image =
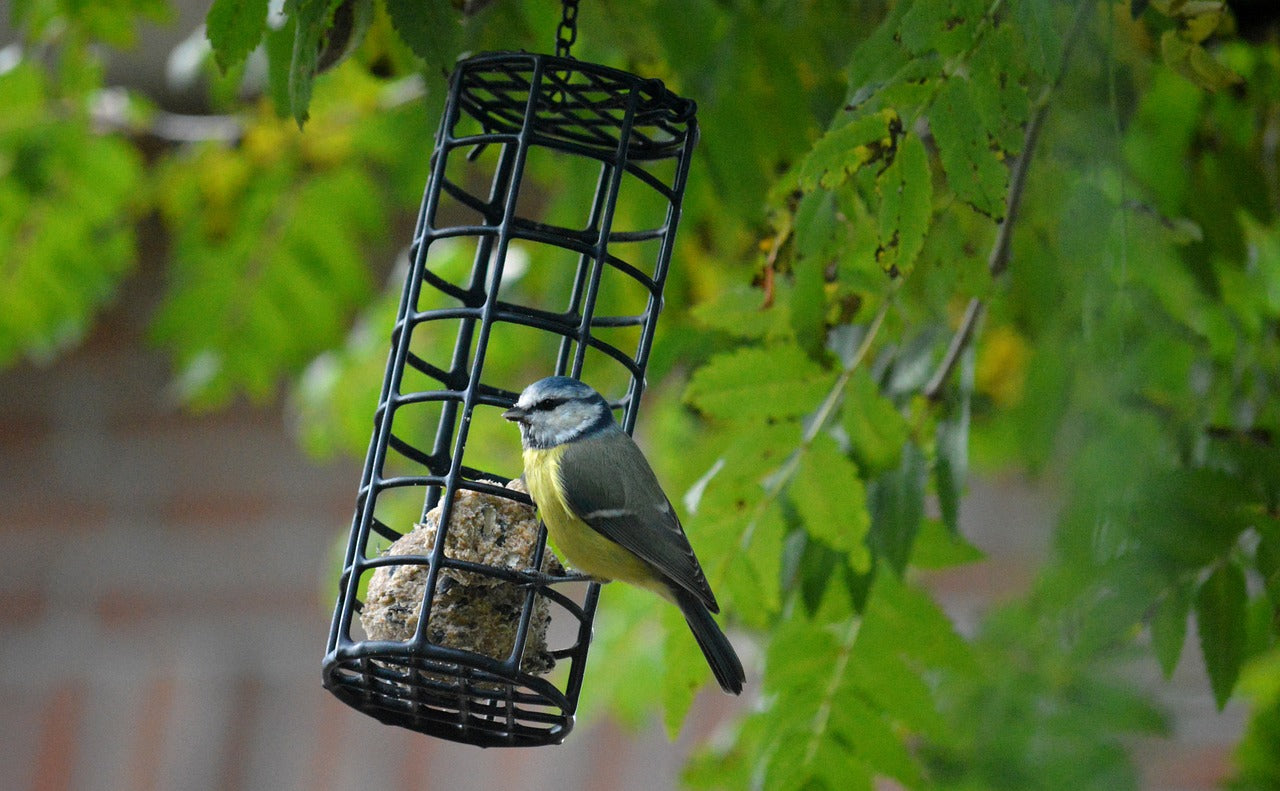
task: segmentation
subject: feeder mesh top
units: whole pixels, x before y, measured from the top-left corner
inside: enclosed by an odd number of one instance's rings
[[[531,133],[536,137],[571,143],[613,156],[625,134],[629,160],[673,157],[694,129],[695,102],[672,94],[659,79],[644,79],[626,72],[570,59],[514,53],[501,53],[474,58],[459,64],[457,75],[460,101],[468,114],[478,120],[491,133],[518,133],[522,129],[534,82],[541,73],[529,120]],[[634,106],[630,130],[626,129],[628,106]]]

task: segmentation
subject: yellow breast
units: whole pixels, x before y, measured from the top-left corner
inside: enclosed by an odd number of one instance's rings
[[[525,449],[523,453],[525,481],[531,497],[537,506],[539,515],[547,527],[550,539],[559,556],[575,569],[597,578],[621,580],[645,587],[667,596],[666,587],[651,568],[632,553],[594,530],[575,515],[562,493],[559,474],[560,462],[566,446],[562,445],[545,450]]]

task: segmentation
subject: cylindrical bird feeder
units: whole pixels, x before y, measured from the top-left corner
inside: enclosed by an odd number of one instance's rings
[[[527,746],[561,742],[573,726],[599,585],[573,586],[546,548],[546,530],[532,520],[527,494],[503,485],[517,470],[485,470],[466,461],[469,430],[499,418],[527,381],[556,373],[577,377],[607,394],[630,432],[636,417],[697,129],[694,103],[671,94],[661,82],[560,56],[496,52],[460,62],[452,78],[417,228],[343,566],[323,671],[325,686],[346,703],[385,722],[456,741],[486,746]],[[590,204],[542,217],[538,187],[524,175],[549,157],[566,165],[564,173],[590,172],[596,187]],[[556,304],[518,304],[506,286],[519,248],[535,266],[556,267],[543,281],[564,284]],[[498,345],[526,344],[535,373],[522,382],[498,381],[510,371],[486,371],[486,353]],[[457,244],[467,245],[471,263],[465,277],[433,265],[447,247],[456,258]],[[424,338],[454,336],[453,351],[433,359]],[[393,506],[407,495],[418,504],[407,517]],[[426,414],[435,429],[415,436]],[[636,308],[612,313],[599,307],[631,304]]]

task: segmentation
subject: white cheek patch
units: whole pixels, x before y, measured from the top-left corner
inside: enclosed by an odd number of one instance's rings
[[[536,409],[543,396],[535,394],[517,401],[517,406],[528,411],[528,418],[521,423],[522,437],[526,445],[545,448],[567,443],[575,440],[599,423],[602,413],[608,414],[600,404],[590,401],[566,401],[551,409]]]
[[[577,402],[570,402],[557,407],[546,416],[544,425],[546,432],[556,444],[566,442],[582,433],[594,421],[596,410],[593,405]]]

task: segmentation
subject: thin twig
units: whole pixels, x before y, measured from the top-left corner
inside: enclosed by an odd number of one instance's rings
[[[1039,140],[1039,136],[1050,107],[1049,100],[1059,88],[1064,78],[1075,47],[1094,3],[1082,2],[1078,9],[1064,47],[1058,70],[1052,83],[1046,85],[1037,101],[1034,112],[1026,128],[1022,153],[1014,163],[1010,176],[1010,188],[1007,196],[1005,216],[1001,223],[988,260],[988,269],[993,278],[999,276],[1007,268],[1010,250],[1010,241],[1024,190],[1030,162]]]
[[[924,394],[929,400],[936,400],[964,350],[972,337],[978,321],[984,311],[982,299],[975,297],[970,299],[960,325],[953,337],[939,366],[925,387]]]
[[[1006,269],[1010,259],[1012,235],[1025,188],[1029,166],[1039,141],[1040,134],[1050,107],[1050,99],[1062,83],[1074,50],[1094,2],[1082,2],[1079,6],[1070,31],[1064,45],[1063,53],[1054,80],[1043,89],[1025,131],[1022,151],[1012,167],[1004,217],[999,226],[988,260],[988,271],[993,278],[999,277]],[[925,387],[924,394],[930,401],[938,399],[957,362],[973,336],[978,321],[985,311],[981,298],[973,297],[970,302],[941,362]]]
[[[763,271],[763,285],[764,297],[760,309],[767,309],[773,306],[776,294],[775,289],[776,265],[779,252],[790,233],[789,228],[779,231],[773,239],[767,255]]]
[[[998,227],[997,234],[988,259],[988,271],[994,279],[1000,276],[1007,268],[1011,247],[1011,239],[1027,178],[1029,167],[1049,106],[1046,102],[1039,106],[1028,123],[1025,134],[1022,154],[1016,160],[1010,173],[1010,185],[1007,197],[1005,215]]]

